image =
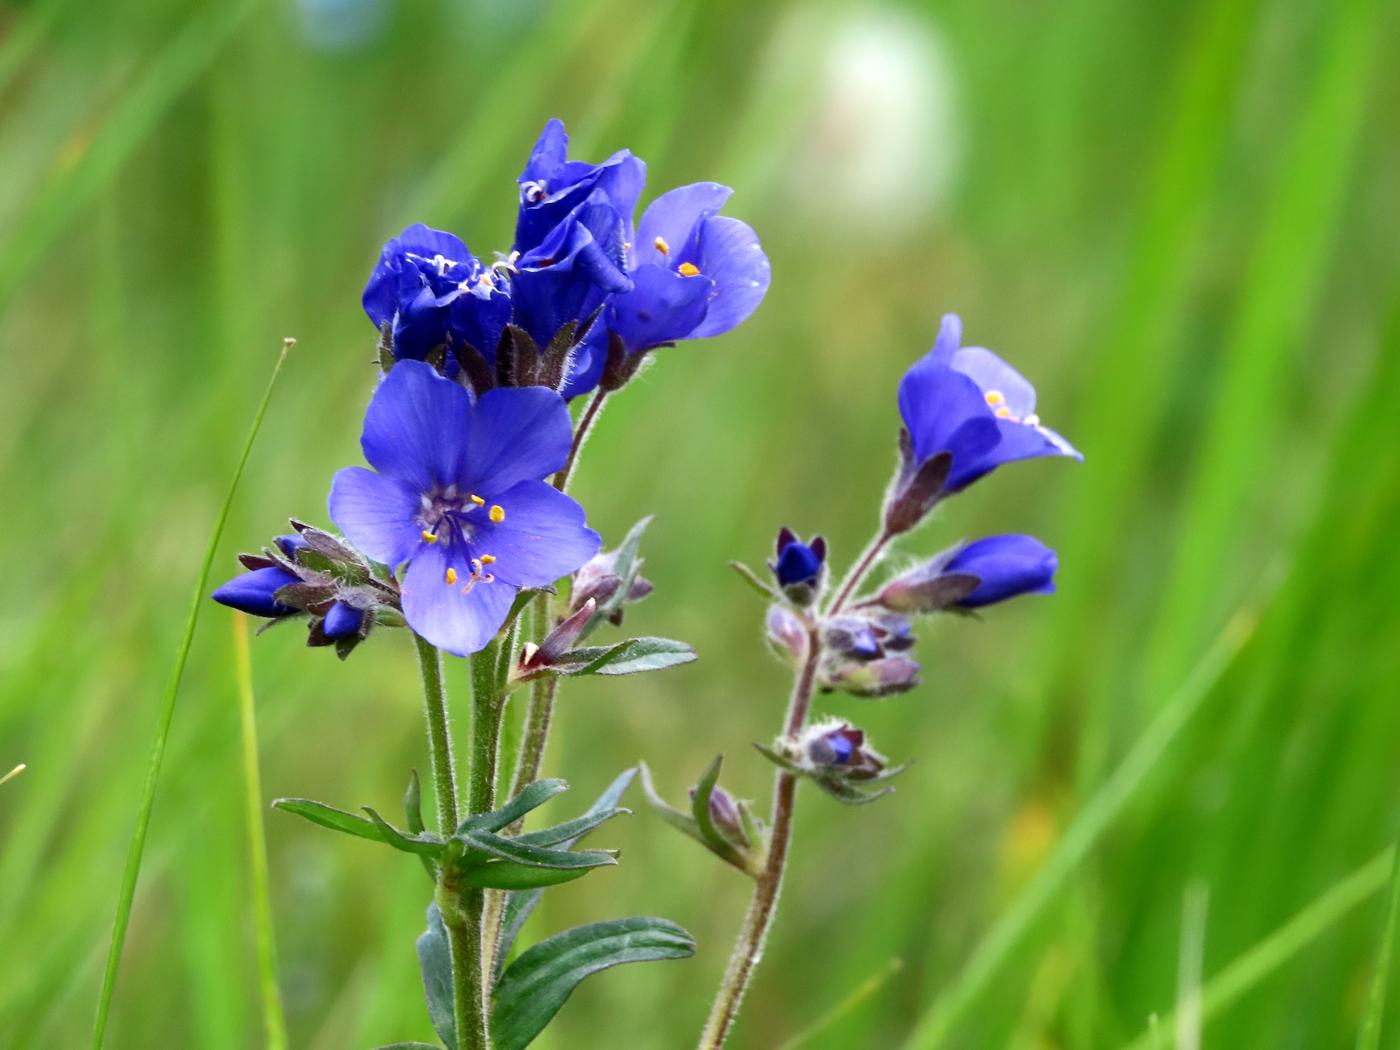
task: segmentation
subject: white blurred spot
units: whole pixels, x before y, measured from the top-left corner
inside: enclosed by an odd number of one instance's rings
[[[388,0],[295,0],[301,32],[309,46],[316,50],[332,52],[353,50],[369,42],[384,26],[388,12]]]
[[[775,58],[801,79],[789,82],[788,97],[801,100],[793,154],[783,163],[800,207],[823,217],[866,227],[898,227],[937,210],[945,203],[958,165],[959,143],[951,70],[943,41],[929,20],[898,11],[869,9],[830,23],[814,13],[798,11],[777,34]]]

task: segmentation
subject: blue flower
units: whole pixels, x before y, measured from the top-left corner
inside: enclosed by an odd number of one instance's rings
[[[1033,537],[1019,533],[988,537],[950,550],[888,582],[877,597],[878,604],[899,612],[934,612],[951,608],[974,609],[1028,593],[1055,593],[1054,577],[1058,564],[1056,552]]]
[[[334,601],[326,613],[322,625],[322,631],[327,638],[334,640],[358,635],[364,622],[365,612],[343,601]]]
[[[272,564],[244,572],[215,589],[211,595],[212,599],[229,607],[250,615],[267,618],[278,618],[295,613],[296,609],[276,601],[274,594],[282,588],[300,582],[299,578],[278,565]]]
[[[1057,556],[1053,550],[1033,537],[1021,534],[1007,534],[980,539],[957,550],[942,567],[943,574],[963,574],[974,577],[979,581],[975,590],[953,604],[963,608],[977,608],[1028,593],[1050,594],[1055,592],[1054,575],[1058,566]]]
[[[552,118],[546,124],[518,180],[520,196],[514,251],[523,256],[535,251],[556,229],[586,201],[595,196],[610,205],[624,224],[624,239],[630,239],[632,215],[645,182],[646,165],[627,150],[619,151],[598,166],[568,159],[568,137],[562,122]]]
[[[629,293],[616,296],[609,302],[607,326],[631,355],[680,340],[713,337],[727,332],[748,318],[763,299],[770,284],[770,266],[753,229],[742,221],[718,214],[733,191],[714,182],[686,185],[662,194],[645,210],[628,253],[628,269],[635,286]]]
[[[824,538],[816,535],[808,544],[803,544],[789,528],[784,527],[779,532],[776,545],[776,560],[768,564],[779,585],[790,598],[800,604],[809,604],[819,589],[824,570],[827,550]]]
[[[330,516],[352,544],[372,558],[393,568],[409,562],[401,583],[402,610],[409,625],[432,644],[461,656],[484,648],[503,623],[518,588],[547,586],[586,563],[600,548],[599,536],[584,524],[584,512],[577,503],[541,480],[561,468],[571,443],[571,423],[565,403],[556,392],[540,387],[494,389],[476,399],[425,364],[405,360],[395,365],[377,389],[366,412],[361,445],[373,470],[351,466],[336,473],[329,500]]]
[[[1042,424],[1035,412],[1035,391],[1029,382],[991,351],[978,347],[960,348],[962,322],[955,314],[945,314],[935,346],[904,375],[899,388],[898,405],[911,441],[914,464],[921,466],[945,451],[951,460],[941,492],[952,495],[1004,463],[1041,456],[1083,457],[1062,437]]]
[[[481,263],[458,237],[417,223],[386,243],[362,296],[365,311],[375,326],[392,323],[395,358],[421,360],[443,344],[450,350],[460,343],[469,344],[490,361],[511,314],[510,298],[492,270]]]

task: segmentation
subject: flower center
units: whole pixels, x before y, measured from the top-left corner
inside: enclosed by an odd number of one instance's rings
[[[490,504],[476,493],[460,494],[454,484],[422,496],[420,513],[421,537],[424,543],[431,545],[443,542],[449,547],[464,546],[472,572],[461,592],[466,595],[479,582],[493,583],[495,576],[486,569],[497,561],[496,556],[487,553],[473,554],[472,545],[481,522],[477,510],[486,506],[486,517],[492,525],[505,521],[506,511],[500,504]],[[444,584],[451,586],[458,582],[459,574],[455,567],[449,566],[444,573]]]
[[[1030,426],[1040,426],[1040,421],[1038,415],[1031,413],[1024,417],[1016,416],[1007,404],[1004,394],[1000,390],[993,389],[985,391],[984,395],[986,402],[993,410],[995,415],[999,418],[1021,423]]]

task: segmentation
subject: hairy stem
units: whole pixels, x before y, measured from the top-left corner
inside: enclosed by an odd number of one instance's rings
[[[576,427],[572,443],[564,465],[555,476],[553,484],[561,492],[566,491],[569,480],[587,436],[596,422],[608,393],[600,388],[591,397]]]
[[[776,778],[769,844],[765,867],[757,879],[751,902],[713,1006],[698,1044],[700,1050],[718,1050],[723,1044],[735,1020],[775,916],[790,844],[797,778],[787,770],[780,770]],[[801,730],[810,706],[820,654],[818,637],[814,629],[809,635],[808,655],[794,687],[788,708],[787,731],[790,736]]]
[[[834,615],[842,609],[852,596],[858,586],[878,560],[893,537],[891,533],[883,529],[866,548],[840,586],[828,610],[827,615]]]
[[[431,769],[435,791],[439,830],[445,836],[451,835],[456,829],[458,822],[458,803],[452,743],[447,704],[443,683],[441,657],[439,651],[422,637],[415,634],[423,686]]]

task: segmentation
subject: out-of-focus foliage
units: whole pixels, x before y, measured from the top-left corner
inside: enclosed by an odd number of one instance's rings
[[[294,516],[321,523],[331,471],[352,462],[375,351],[358,293],[383,239],[415,219],[458,231],[480,255],[508,244],[518,168],[546,116],[564,117],[582,157],[630,146],[649,161],[652,187],[710,178],[737,187],[730,211],[755,225],[773,262],[773,290],[751,322],[727,338],[670,351],[606,411],[573,488],[611,545],[645,512],[651,599],[628,612],[629,629],[694,642],[701,662],[664,676],[570,682],[546,768],[591,797],[640,757],[672,798],[721,750],[730,791],[765,799],[771,769],[750,747],[777,727],[786,675],[763,650],[761,604],[724,563],[762,560],[779,523],[828,536],[838,571],[870,530],[895,453],[894,385],[949,309],[1040,387],[1041,415],[1087,454],[965,493],[901,549],[912,557],[988,531],[1033,531],[1061,552],[1060,591],[925,632],[923,689],[883,703],[831,698],[821,709],[860,723],[893,762],[917,758],[889,800],[854,810],[804,791],[780,921],[732,1045],[775,1047],[879,973],[882,982],[807,1046],[895,1048],[960,977],[977,991],[953,1029],[962,1045],[1100,1047],[1127,1042],[1177,1002],[1179,945],[1201,943],[1206,980],[1381,851],[1396,833],[1400,454],[1396,244],[1400,244],[1400,96],[1382,48],[1398,31],[1395,7],[1371,0],[895,4],[328,0],[94,4],[0,2],[0,555],[0,769],[30,767],[0,790],[0,1045],[83,1046],[156,709],[200,553],[252,407],[284,335],[298,338],[226,533],[224,569]],[[223,610],[209,606],[185,676],[107,1045],[245,1048],[260,1042],[232,648]],[[430,1037],[412,943],[422,924],[422,874],[384,850],[268,813],[275,912],[291,1046],[324,1050]],[[552,893],[531,921],[530,940],[601,915],[666,914],[697,935],[695,960],[607,975],[577,991],[539,1047],[591,1046],[604,1016],[635,1050],[683,1045],[698,1031],[749,887],[642,810],[614,832],[624,863]],[[343,664],[276,630],[253,642],[265,792],[395,808],[409,768],[425,762],[411,646],[385,631]],[[1209,1045],[1347,1046],[1359,1025],[1384,904],[1377,885],[1207,1020]],[[1255,627],[1188,723],[1001,966],[969,975],[973,950],[1233,616]],[[465,701],[466,672],[454,661],[449,685]],[[643,484],[635,462],[666,468]]]

